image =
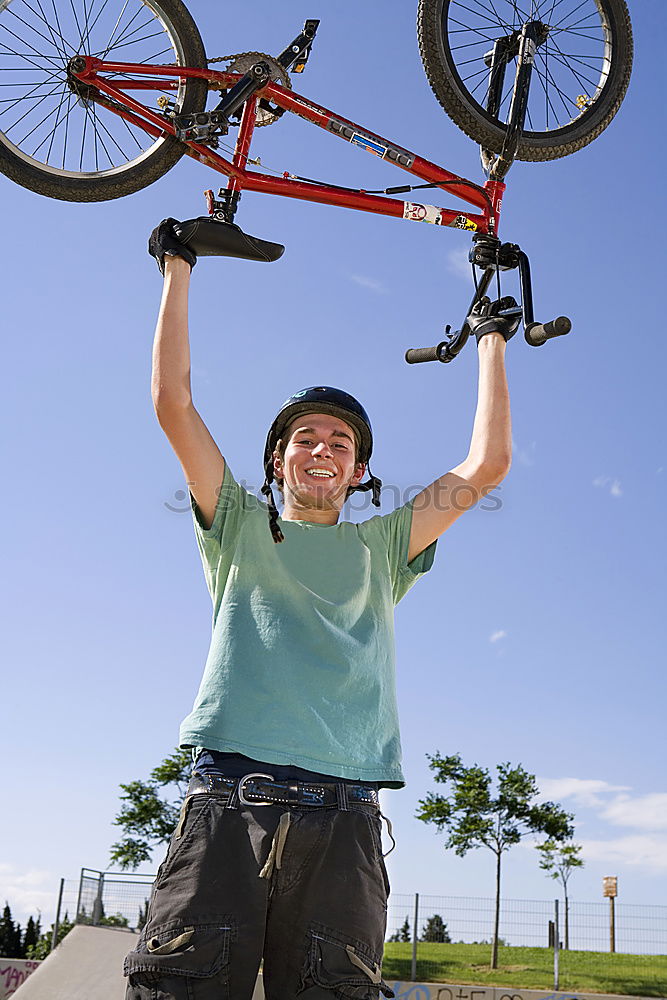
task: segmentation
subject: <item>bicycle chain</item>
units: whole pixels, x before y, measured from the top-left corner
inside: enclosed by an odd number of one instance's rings
[[[288,89],[293,89],[288,72],[277,61],[274,57],[262,52],[251,51],[208,59],[209,65],[213,63],[229,62],[228,70],[232,72],[246,72],[252,64],[260,59],[266,61],[270,68],[272,81],[277,82]],[[257,117],[255,123],[256,127],[267,126],[277,121],[280,115],[272,112],[270,104],[267,108],[258,107]],[[242,64],[236,68],[237,63]],[[253,62],[248,62],[250,57]],[[223,89],[214,87],[211,89]]]

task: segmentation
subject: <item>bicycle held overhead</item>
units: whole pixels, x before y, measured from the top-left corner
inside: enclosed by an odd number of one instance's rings
[[[529,260],[516,244],[501,243],[498,234],[506,174],[514,160],[548,160],[573,153],[595,139],[617,113],[628,85],[632,61],[632,35],[626,0],[531,0],[530,5],[507,0],[471,5],[455,0],[419,0],[417,24],[421,58],[433,92],[453,121],[479,145],[487,180],[479,185],[292,91],[290,73],[302,73],[310,57],[320,21],[311,18],[277,57],[256,50],[207,60],[199,30],[180,0],[80,0],[54,5],[55,19],[47,18],[40,4],[0,1],[0,69],[5,97],[0,103],[0,171],[30,190],[62,200],[95,201],[126,196],[156,181],[185,154],[228,177],[225,188],[207,194],[208,216],[183,223],[196,253],[229,254],[269,262],[283,253],[281,245],[247,236],[234,222],[243,190],[278,195],[460,229],[474,234],[470,258],[476,288],[468,313],[504,270],[519,269],[526,340],[535,347],[570,330],[566,316],[544,324],[534,322]],[[410,175],[409,182],[375,191],[318,181],[285,171],[269,171],[250,156],[254,128],[277,123],[286,111],[382,159]],[[471,334],[466,322],[437,346],[408,353],[407,361],[453,360]],[[394,197],[426,188],[438,189],[471,205],[460,210]],[[227,148],[227,135],[238,128],[235,146]]]

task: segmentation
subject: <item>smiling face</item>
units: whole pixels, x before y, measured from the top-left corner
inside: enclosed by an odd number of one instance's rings
[[[282,480],[285,502],[284,518],[297,519],[298,513],[308,510],[338,515],[347,496],[348,486],[359,484],[365,473],[365,465],[356,463],[357,441],[353,428],[343,420],[330,414],[311,413],[300,415],[287,426],[283,439],[286,443],[283,449],[274,451],[274,473],[277,480]]]

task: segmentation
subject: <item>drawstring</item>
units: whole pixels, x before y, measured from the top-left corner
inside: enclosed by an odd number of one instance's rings
[[[392,842],[392,846],[389,851],[382,855],[384,857],[388,856],[388,854],[392,852],[396,846],[396,842],[393,836],[391,820],[380,812],[381,818],[385,820],[386,824],[387,824],[388,834]]]
[[[289,811],[282,814],[275,834],[273,839],[270,853],[264,866],[259,875],[260,878],[270,878],[273,872],[274,866],[277,870],[281,868],[283,851],[286,840],[291,818]]]

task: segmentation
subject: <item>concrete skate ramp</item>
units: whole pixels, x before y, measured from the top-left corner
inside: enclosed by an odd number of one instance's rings
[[[20,1000],[123,1000],[126,983],[123,973],[123,960],[126,954],[135,947],[138,935],[128,930],[114,928],[77,925],[71,930],[57,947],[12,995]]]

